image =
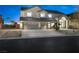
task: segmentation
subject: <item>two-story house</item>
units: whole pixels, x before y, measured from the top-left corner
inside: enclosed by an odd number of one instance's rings
[[[54,29],[55,22],[56,24],[57,22],[60,30],[63,29],[68,29],[68,20],[69,20],[67,16],[59,12],[55,11],[53,11],[45,10],[39,7],[36,6],[31,8],[26,8],[22,7],[21,9],[20,16],[20,28],[28,30],[26,29]]]

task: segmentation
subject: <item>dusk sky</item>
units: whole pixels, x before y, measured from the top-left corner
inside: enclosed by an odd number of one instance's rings
[[[22,7],[31,8],[33,6],[31,5],[0,5],[0,15],[2,15],[5,22],[6,23],[10,23],[9,19],[8,21],[7,18],[8,17],[12,18],[10,19],[15,21],[16,21],[16,22],[20,20],[19,18],[20,16],[20,8]],[[61,12],[65,14],[69,14],[74,12],[79,9],[77,6],[73,5],[40,5],[39,7],[42,9],[49,10],[53,11],[53,10]]]

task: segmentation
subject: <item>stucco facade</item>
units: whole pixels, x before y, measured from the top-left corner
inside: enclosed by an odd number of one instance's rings
[[[24,8],[21,9],[20,20],[21,24],[21,28],[26,29],[56,29],[54,27],[55,23],[60,23],[57,25],[59,28],[60,29],[68,29],[68,20],[67,16],[61,13],[56,12],[54,11],[42,10],[41,8],[37,7],[32,7],[34,8],[30,8],[28,9],[26,8],[22,9]]]

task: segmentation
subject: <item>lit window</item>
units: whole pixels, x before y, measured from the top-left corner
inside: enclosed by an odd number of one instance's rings
[[[41,17],[45,17],[45,13],[41,13],[40,16]]]
[[[48,17],[51,18],[52,18],[52,14],[48,14]]]
[[[27,17],[32,17],[32,12],[27,12]]]
[[[23,27],[23,25],[24,21],[20,21],[19,23],[20,25],[21,30]]]

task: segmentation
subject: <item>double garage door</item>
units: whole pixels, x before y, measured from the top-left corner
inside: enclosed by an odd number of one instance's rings
[[[42,22],[30,21],[25,21],[24,24],[24,29],[53,29],[53,27],[54,23],[48,22]]]

